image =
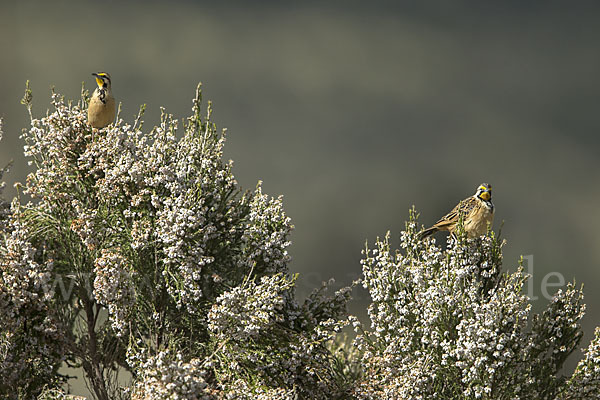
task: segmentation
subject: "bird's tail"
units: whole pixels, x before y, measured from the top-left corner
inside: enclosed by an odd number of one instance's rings
[[[437,227],[433,226],[429,228],[424,230],[418,234],[418,239],[421,240],[422,240],[438,231],[439,230]]]

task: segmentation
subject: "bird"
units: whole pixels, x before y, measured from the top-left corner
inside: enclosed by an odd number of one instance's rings
[[[100,72],[96,73],[92,73],[96,80],[98,86],[94,91],[89,103],[88,112],[88,123],[92,128],[101,129],[107,126],[113,122],[115,118],[115,100],[111,91],[111,79],[109,74],[105,72]]]
[[[479,237],[487,232],[488,228],[493,222],[495,208],[492,202],[492,186],[486,183],[482,183],[477,189],[475,194],[459,202],[449,213],[444,216],[432,226],[419,233],[419,239],[423,239],[439,231],[444,230],[454,234],[460,218],[462,218],[464,230],[469,238]]]

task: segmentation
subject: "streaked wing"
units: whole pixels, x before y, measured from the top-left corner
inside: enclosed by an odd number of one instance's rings
[[[457,223],[461,214],[464,216],[468,215],[473,210],[476,205],[476,200],[472,197],[463,200],[448,213],[432,226],[443,229],[449,226]]]

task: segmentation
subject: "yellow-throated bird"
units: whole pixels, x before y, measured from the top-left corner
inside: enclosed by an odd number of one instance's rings
[[[419,238],[422,239],[435,233],[442,230],[448,231],[453,234],[457,226],[459,220],[462,216],[464,230],[470,238],[481,236],[487,232],[488,227],[493,223],[494,213],[494,206],[492,202],[492,186],[486,183],[482,183],[477,189],[475,194],[459,202],[454,208],[431,227],[419,233]]]
[[[111,79],[109,74],[105,72],[99,72],[91,74],[96,77],[96,81],[98,86],[91,97],[88,109],[88,122],[93,128],[100,129],[105,127],[114,121],[115,115],[115,100],[111,91]]]

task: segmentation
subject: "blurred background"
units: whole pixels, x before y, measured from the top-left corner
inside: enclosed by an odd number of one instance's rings
[[[303,296],[332,276],[340,286],[361,277],[361,249],[390,230],[396,246],[411,204],[418,208],[421,223],[430,225],[483,182],[493,184],[497,227],[506,239],[505,266],[514,271],[521,255],[527,256],[534,277],[528,289],[537,312],[547,303],[542,283],[560,284],[560,278],[585,284],[587,310],[581,347],[588,345],[595,325],[600,325],[600,135],[600,3],[528,2],[376,2],[346,1],[337,3],[256,1],[251,3],[184,1],[157,2],[85,1],[4,1],[0,3],[0,115],[4,120],[4,138],[0,144],[0,166],[13,160],[14,166],[6,177],[8,198],[15,194],[11,184],[24,180],[28,170],[19,135],[29,124],[26,109],[19,104],[27,79],[32,83],[35,115],[42,116],[50,105],[50,85],[70,99],[78,99],[82,80],[90,90],[95,86],[91,72],[109,71],[124,120],[132,121],[140,105],[147,104],[146,128],[158,122],[161,106],[180,118],[188,116],[197,82],[203,82],[204,99],[212,99],[216,124],[229,129],[225,156],[235,161],[234,173],[242,187],[252,189],[260,178],[265,192],[275,196],[283,193],[285,208],[294,223],[291,271],[300,273],[299,293]],[[368,294],[359,288],[350,309],[364,320]],[[558,287],[547,287],[551,295]]]

